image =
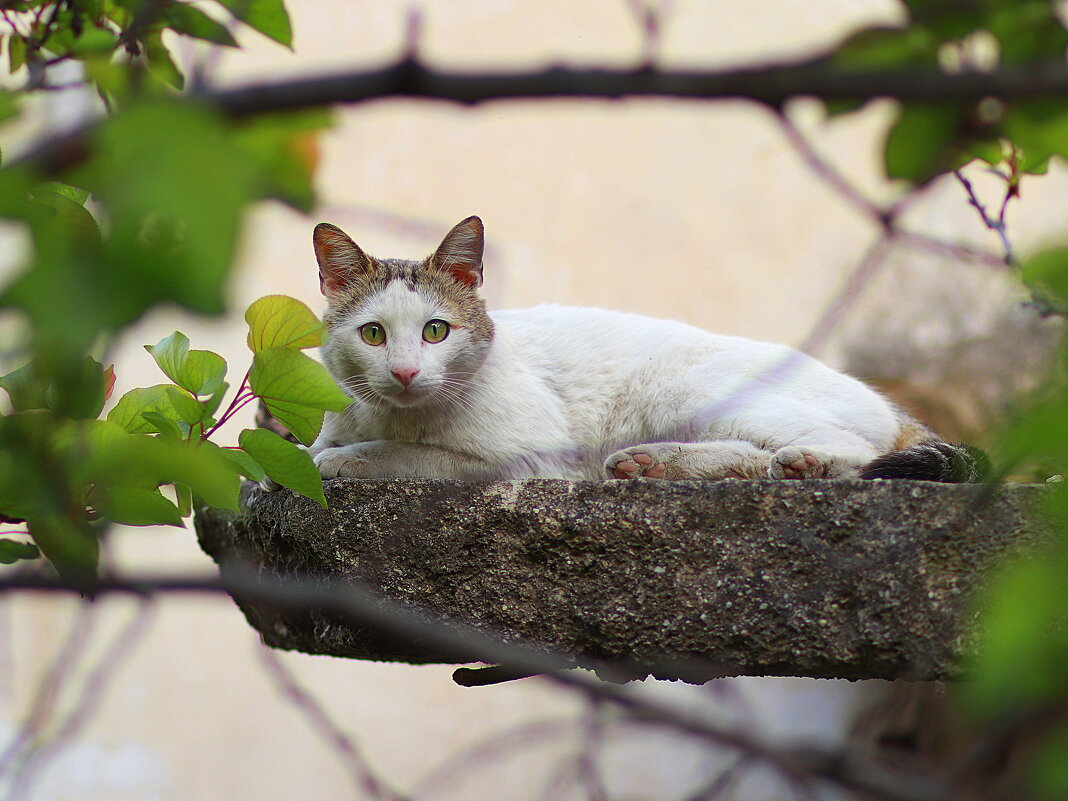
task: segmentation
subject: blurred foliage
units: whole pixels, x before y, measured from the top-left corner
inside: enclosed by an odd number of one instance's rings
[[[162,303],[213,316],[225,311],[227,285],[244,216],[252,203],[271,197],[306,212],[314,203],[315,136],[329,121],[323,112],[272,115],[236,122],[174,92],[185,81],[168,48],[177,35],[234,48],[233,27],[244,25],[288,47],[293,36],[282,0],[229,0],[195,5],[174,0],[19,0],[0,3],[0,36],[12,75],[27,80],[20,91],[0,93],[0,121],[17,118],[27,96],[50,90],[52,69],[62,62],[79,62],[84,90],[99,94],[105,114],[89,129],[87,155],[62,175],[36,173],[32,160],[0,169],[0,217],[23,230],[28,246],[23,264],[0,291],[0,312],[7,322],[3,359],[12,368],[0,381],[10,400],[10,411],[0,419],[0,511],[7,527],[0,542],[0,563],[45,557],[66,576],[88,575],[96,569],[100,536],[110,523],[181,525],[197,503],[236,508],[240,477],[269,478],[326,504],[319,475],[305,451],[246,431],[239,445],[222,447],[208,439],[244,405],[261,400],[308,442],[317,435],[325,410],[342,410],[348,401],[322,367],[299,351],[322,343],[325,327],[303,303],[281,296],[264,297],[250,308],[248,319],[252,365],[234,393],[226,381],[229,366],[218,353],[194,349],[180,331],[147,348],[169,383],[130,389],[100,418],[116,380],[105,354],[117,333]]]
[[[1009,566],[991,582],[982,617],[984,642],[972,681],[963,692],[971,707],[995,726],[1030,711],[1064,709],[1068,698],[1068,548],[1068,491],[1064,483],[1052,484],[1048,513],[1055,522],[1058,537],[1041,552]],[[920,185],[974,162],[1002,181],[1001,212],[975,204],[984,225],[1008,239],[1003,212],[1027,175],[1045,174],[1052,158],[1068,159],[1068,98],[1022,100],[988,97],[972,103],[899,103],[896,119],[889,129],[884,148],[886,176]],[[938,69],[950,73],[983,72],[1003,68],[1036,68],[1040,65],[1064,65],[1068,42],[1063,3],[1046,0],[904,0],[908,18],[898,27],[865,29],[849,36],[829,58],[829,63],[842,69]],[[1003,431],[995,448],[1003,476],[1029,465],[1068,476],[1068,386],[1061,380],[1048,388]],[[1006,244],[1005,257],[1031,293],[1031,304],[1042,315],[1068,314],[1068,248],[1058,247],[1032,255],[1019,264]],[[1025,789],[1026,798],[1068,798],[1068,718],[1062,714],[1049,718],[1060,721],[1034,733],[1038,740],[1031,753],[1033,786]],[[828,115],[850,113],[860,104],[827,103]],[[1068,375],[1068,351],[1058,375]]]
[[[1023,67],[1064,61],[1068,34],[1060,15],[1063,4],[1046,0],[903,0],[909,16],[900,27],[875,27],[852,33],[828,58],[829,65],[851,70],[938,68],[950,73],[985,72],[1002,67]],[[1061,100],[1033,100],[1005,101],[992,97],[969,103],[902,103],[884,146],[887,177],[923,183],[978,159],[997,169],[1012,158],[1019,173],[1042,173],[1051,155],[1068,156],[1068,108]],[[828,113],[834,115],[856,110],[860,103],[828,103]]]

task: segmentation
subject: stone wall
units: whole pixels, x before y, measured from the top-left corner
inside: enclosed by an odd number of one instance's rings
[[[338,479],[326,482],[329,510],[285,490],[270,494],[247,484],[241,515],[202,509],[196,520],[201,546],[222,564],[235,560],[280,574],[308,574],[361,583],[417,609],[573,658],[579,664],[616,664],[630,675],[703,681],[726,674],[929,680],[960,677],[963,661],[976,647],[974,602],[977,590],[997,560],[1017,554],[1043,537],[1044,528],[1036,512],[1043,488],[1021,484],[988,488],[903,481],[711,482],[525,480],[513,482],[477,482]],[[314,612],[296,614],[243,603],[244,613],[270,646],[353,658],[421,663],[454,661],[448,653]]]

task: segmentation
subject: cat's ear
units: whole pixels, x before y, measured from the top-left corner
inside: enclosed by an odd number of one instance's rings
[[[460,283],[470,287],[478,287],[483,283],[482,264],[484,245],[484,230],[482,222],[478,216],[471,216],[454,226],[445,237],[431,258],[431,264],[447,272]]]
[[[320,285],[322,293],[328,297],[346,289],[354,279],[373,271],[374,266],[370,258],[340,229],[328,223],[319,223],[315,228],[313,234],[313,243],[316,257],[319,267]]]

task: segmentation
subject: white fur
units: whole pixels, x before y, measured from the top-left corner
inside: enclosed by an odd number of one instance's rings
[[[586,479],[647,474],[669,478],[725,477],[764,474],[777,478],[855,476],[858,467],[890,449],[900,426],[897,412],[886,400],[861,383],[787,347],[709,333],[684,324],[611,311],[551,306],[491,313],[497,331],[491,343],[475,343],[467,329],[455,328],[443,342],[431,345],[421,340],[422,325],[432,318],[450,319],[438,304],[395,281],[332,331],[323,359],[355,400],[345,414],[329,414],[312,452],[323,476],[509,479],[531,477]],[[374,348],[359,340],[358,326],[371,320],[386,326],[388,343]],[[393,369],[419,369],[407,391],[390,373]]]

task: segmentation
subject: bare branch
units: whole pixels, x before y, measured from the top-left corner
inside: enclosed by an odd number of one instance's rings
[[[725,798],[730,798],[727,793],[751,765],[751,759],[744,755],[740,755],[727,767],[718,772],[713,778],[686,798],[685,801],[720,801]]]
[[[1008,99],[1063,96],[1068,90],[1068,66],[1062,62],[1005,68],[995,72],[946,73],[934,70],[884,70],[845,72],[828,67],[823,57],[791,63],[703,71],[638,69],[623,70],[552,67],[537,71],[467,73],[439,71],[410,57],[378,70],[355,71],[259,83],[225,89],[203,90],[187,95],[192,101],[209,105],[232,118],[340,104],[352,104],[390,97],[433,99],[468,104],[508,99],[672,97],[690,99],[747,99],[775,107],[796,96],[810,96],[833,100],[863,100],[889,97],[907,101],[938,102],[974,102],[990,96]],[[54,172],[78,163],[87,152],[86,128],[41,143],[11,164],[34,162],[46,172]]]
[[[609,795],[598,765],[598,757],[606,738],[603,702],[589,698],[584,722],[583,741],[575,761],[579,780],[586,789],[588,801],[609,801]]]
[[[114,639],[89,673],[81,687],[76,701],[51,738],[33,742],[30,749],[16,770],[9,788],[8,801],[21,798],[43,766],[79,732],[106,696],[107,685],[115,678],[119,662],[131,651],[147,629],[152,607],[151,599],[143,599],[133,616]]]
[[[991,216],[984,205],[979,199],[971,182],[958,170],[953,173],[967,193],[969,205],[976,209],[985,227],[996,233],[999,238],[1003,252],[1003,263],[1011,267],[1016,267],[1017,263],[1012,244],[1008,236],[1005,219],[1006,209],[1009,201],[1014,195],[1011,189],[1007,189],[997,217]]]
[[[889,226],[891,217],[888,211],[880,207],[868,198],[845,179],[843,175],[833,167],[821,156],[784,111],[780,109],[776,116],[779,125],[787,139],[810,169],[828,186],[835,191],[845,200],[860,211],[871,217],[883,228]]]
[[[313,730],[330,745],[345,765],[356,788],[365,792],[376,801],[402,801],[405,797],[392,789],[376,776],[368,761],[358,747],[327,714],[323,708],[296,680],[273,651],[261,645],[258,650],[264,667],[281,692],[304,714]]]
[[[574,69],[559,66],[532,72],[466,74],[437,71],[410,59],[376,71],[344,73],[250,85],[200,94],[198,98],[233,116],[337,104],[356,103],[389,96],[443,100],[469,104],[505,99],[564,97],[597,97],[613,99],[646,96],[712,99],[749,99],[775,107],[792,97],[809,96],[842,100],[861,100],[884,97],[926,102],[977,101],[989,96],[1008,98],[1061,96],[1068,91],[1068,69],[1063,61],[1021,69],[1006,68],[998,72],[954,74],[911,70],[844,72],[828,68],[820,58],[791,64],[737,68],[718,71]]]
[[[13,765],[18,770],[16,760],[21,761],[26,758],[26,751],[50,723],[56,702],[69,673],[81,653],[86,647],[93,630],[96,608],[89,604],[82,604],[73,619],[68,634],[56,654],[48,670],[39,682],[33,701],[19,732],[0,757],[0,776],[4,775]]]
[[[893,233],[883,233],[868,249],[854,268],[837,296],[813,327],[798,349],[804,353],[813,353],[825,344],[841,320],[857,301],[867,286],[884,262],[892,243]]]
[[[975,263],[993,267],[1006,267],[1005,260],[1003,256],[993,252],[955,243],[947,242],[922,234],[905,230],[897,229],[897,239],[903,243],[966,262]]]
[[[565,719],[540,720],[518,725],[501,732],[495,732],[450,757],[420,780],[412,792],[413,797],[423,799],[439,794],[451,785],[471,776],[473,772],[485,764],[497,763],[511,752],[521,750],[526,751],[538,744],[561,739],[580,730],[581,722],[573,718]]]

